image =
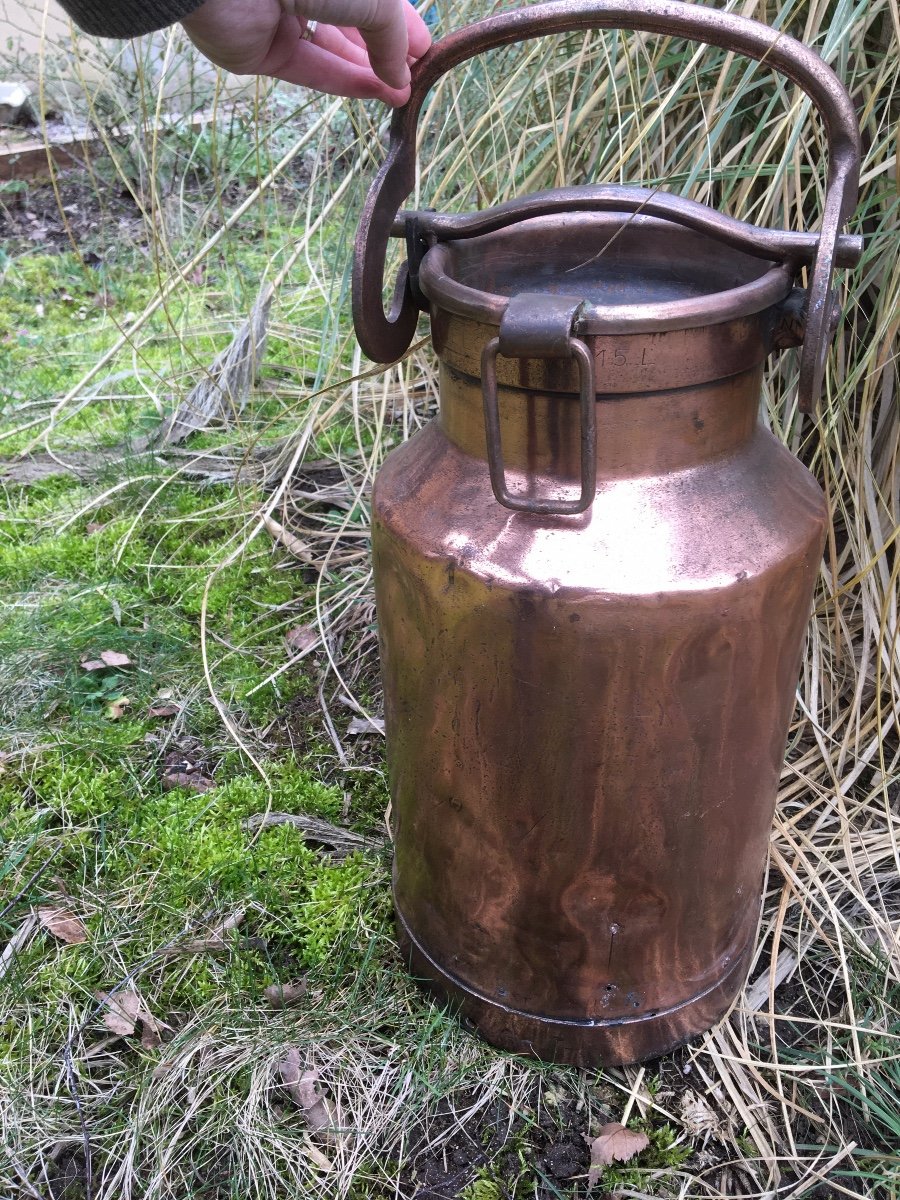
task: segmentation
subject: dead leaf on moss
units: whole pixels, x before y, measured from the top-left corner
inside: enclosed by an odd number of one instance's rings
[[[101,991],[96,993],[96,999],[107,1006],[108,1010],[102,1017],[103,1024],[113,1033],[119,1036],[130,1036],[135,1033],[138,1019],[144,1007],[142,998],[135,989],[124,988],[113,995]]]
[[[161,1027],[147,1010],[142,1020],[141,1046],[146,1050],[152,1050],[157,1048],[162,1044]]]
[[[647,1134],[628,1129],[620,1123],[613,1122],[604,1125],[601,1129],[599,1135],[590,1142],[591,1159],[588,1180],[588,1187],[594,1186],[598,1181],[604,1167],[611,1165],[614,1161],[627,1162],[650,1145]]]
[[[168,702],[155,704],[150,706],[148,712],[149,716],[156,718],[167,718],[175,716],[179,714],[181,710],[179,705]]]
[[[309,1127],[314,1132],[332,1131],[335,1124],[335,1114],[330,1101],[315,1087],[320,1077],[317,1069],[302,1069],[300,1054],[296,1048],[292,1048],[278,1066],[281,1080],[295,1104],[301,1109]]]
[[[277,1010],[295,1005],[306,995],[307,985],[305,979],[298,982],[285,984],[275,983],[266,988],[264,993],[271,1007]]]
[[[314,626],[305,625],[289,630],[285,635],[285,644],[291,654],[298,657],[307,653],[319,643],[320,639],[318,631]]]
[[[181,788],[200,794],[204,794],[216,786],[213,780],[203,775],[190,773],[183,771],[175,771],[164,774],[161,778],[162,787],[166,790]]]
[[[67,944],[73,945],[83,943],[88,940],[87,929],[80,918],[66,909],[58,906],[43,906],[38,908],[37,913],[41,925],[57,938]]]
[[[103,650],[98,659],[82,659],[81,664],[82,669],[90,672],[113,668],[118,668],[133,665],[128,655],[114,650]]]
[[[126,697],[119,697],[109,703],[106,707],[106,711],[107,719],[114,721],[122,718],[127,708],[131,706],[130,698]]]
[[[128,986],[112,994],[101,992],[96,992],[96,999],[105,1005],[107,1009],[102,1018],[103,1023],[110,1032],[121,1037],[131,1037],[135,1032],[139,1021],[142,1027],[140,1044],[146,1049],[154,1049],[161,1044],[161,1026],[151,1013],[138,989]]]

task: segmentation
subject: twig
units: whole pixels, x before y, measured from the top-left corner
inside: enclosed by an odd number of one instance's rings
[[[358,834],[321,819],[309,816],[272,811],[252,816],[242,823],[249,832],[287,824],[299,830],[306,840],[329,847],[340,855],[345,856],[358,850],[383,850],[384,842],[380,839]]]
[[[4,977],[11,967],[16,954],[27,943],[39,922],[36,914],[31,913],[22,923],[12,936],[0,955],[0,980]]]
[[[61,847],[57,846],[46,861],[36,869],[16,895],[5,906],[0,912],[0,921],[16,906],[46,871],[60,852]]]

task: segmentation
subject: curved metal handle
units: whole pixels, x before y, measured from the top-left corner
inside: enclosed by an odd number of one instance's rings
[[[393,115],[388,155],[369,192],[360,221],[354,254],[353,312],[358,341],[368,357],[381,363],[400,359],[413,338],[418,312],[404,265],[398,276],[390,313],[385,315],[381,299],[387,245],[395,215],[414,188],[416,132],[420,110],[430,88],[450,69],[484,51],[539,36],[597,28],[620,28],[679,36],[717,46],[763,62],[796,83],[811,99],[825,125],[829,154],[827,190],[816,255],[811,269],[806,329],[800,365],[799,400],[801,409],[810,412],[821,388],[829,339],[830,291],[838,232],[856,206],[860,152],[858,125],[851,100],[840,81],[818,55],[797,40],[753,20],[678,0],[556,0],[496,15],[452,33],[434,45],[414,68],[410,101]]]

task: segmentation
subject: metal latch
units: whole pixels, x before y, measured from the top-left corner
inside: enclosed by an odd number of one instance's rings
[[[499,328],[499,336],[492,339],[483,350],[481,364],[482,386],[488,460],[492,489],[498,502],[511,510],[547,515],[574,515],[586,511],[592,504],[596,491],[596,398],[593,354],[583,341],[572,335],[573,324],[584,303],[581,299],[549,293],[520,293],[510,299]],[[512,494],[507,487],[501,440],[496,365],[498,354],[508,358],[574,358],[579,373],[581,493],[573,500],[532,499]]]

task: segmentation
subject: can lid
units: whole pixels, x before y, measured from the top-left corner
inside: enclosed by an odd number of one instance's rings
[[[418,286],[431,304],[488,325],[499,325],[511,297],[523,292],[574,295],[584,300],[575,328],[579,335],[622,334],[687,329],[716,324],[763,311],[781,302],[789,294],[798,263],[756,255],[711,233],[658,217],[624,212],[569,212],[529,217],[497,230],[436,243],[423,256],[418,271]]]

